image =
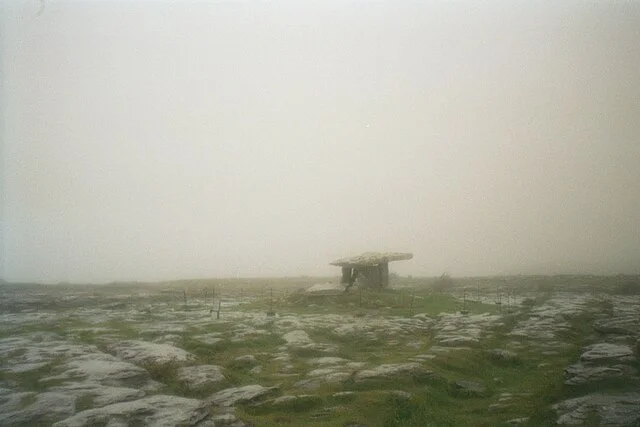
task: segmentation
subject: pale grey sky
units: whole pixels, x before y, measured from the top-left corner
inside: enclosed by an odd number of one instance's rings
[[[437,275],[446,270],[454,276],[514,273],[640,273],[640,2],[538,1],[507,2],[289,1],[45,1],[44,11],[36,0],[2,1],[2,275],[6,280],[94,282],[202,277],[337,274],[330,259],[370,250],[413,251],[415,259],[391,265],[400,274]]]

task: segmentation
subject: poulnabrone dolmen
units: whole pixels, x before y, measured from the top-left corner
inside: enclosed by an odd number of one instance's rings
[[[358,281],[359,286],[374,288],[383,288],[388,286],[389,278],[389,262],[394,261],[412,259],[413,253],[383,252],[385,253],[373,252],[368,252],[361,255],[352,257],[342,258],[332,262],[329,264],[342,267],[342,273],[341,284],[346,284],[346,291]]]

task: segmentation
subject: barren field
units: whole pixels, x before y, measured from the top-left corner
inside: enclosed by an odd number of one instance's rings
[[[440,287],[437,280],[394,278],[390,289],[379,292],[354,290],[342,295],[311,295],[303,290],[323,279],[266,279],[176,282],[161,284],[116,284],[100,286],[1,285],[0,346],[0,426],[51,425],[62,426],[352,426],[428,426],[569,425],[640,426],[640,386],[638,352],[640,328],[640,300],[637,277],[558,277],[468,278]]]

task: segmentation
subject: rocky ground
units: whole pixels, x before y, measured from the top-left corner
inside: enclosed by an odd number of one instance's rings
[[[106,288],[90,290],[86,287],[26,287],[3,285],[0,321],[0,425],[108,426],[147,425],[159,426],[336,425],[573,425],[640,426],[640,385],[638,353],[640,334],[640,296],[607,295],[597,292],[525,292],[498,307],[488,288],[473,301],[461,302],[459,291],[452,295],[435,295],[429,291],[391,291],[379,295],[354,293],[346,303],[337,297],[314,299],[291,293],[275,302],[265,292],[216,298],[156,287],[125,291]]]

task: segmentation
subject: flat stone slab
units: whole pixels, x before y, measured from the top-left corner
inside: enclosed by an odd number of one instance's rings
[[[599,343],[584,348],[580,360],[584,362],[605,362],[609,361],[616,362],[622,362],[634,360],[633,351],[629,346],[625,345],[606,343]]]
[[[456,335],[441,335],[436,337],[436,341],[441,345],[454,346],[474,344],[479,342],[479,338],[472,337],[468,336]]]
[[[581,397],[566,400],[553,406],[559,417],[556,424],[563,425],[567,425],[584,424],[592,415],[595,411],[600,419],[600,426],[613,427],[626,427],[640,425],[640,393],[626,393],[628,394],[615,395],[593,394]]]
[[[294,384],[294,387],[302,390],[311,391],[317,390],[321,385],[331,383],[339,383],[348,379],[352,375],[349,373],[332,370],[318,369],[311,372],[307,375],[311,376],[307,379],[301,380]],[[319,372],[321,371],[327,371],[325,372]]]
[[[640,320],[637,315],[619,317],[608,319],[601,319],[594,322],[593,326],[597,331],[608,334],[616,334],[632,336],[636,336],[640,335]]]
[[[308,360],[307,363],[311,365],[320,366],[332,365],[348,363],[349,361],[346,359],[338,357],[319,357],[317,358],[313,358]]]
[[[303,330],[295,330],[284,334],[282,338],[286,341],[287,345],[292,346],[304,346],[309,345],[314,343],[310,338],[308,334]]]
[[[6,359],[3,365],[3,370],[8,372],[19,373],[29,372],[43,367],[55,362],[84,355],[92,355],[101,353],[95,345],[76,344],[65,341],[56,334],[41,332],[35,332],[14,337],[0,339],[0,358]]]
[[[207,399],[209,403],[219,406],[227,407],[234,406],[238,404],[253,402],[262,398],[277,390],[277,387],[265,387],[257,384],[255,385],[248,385],[240,387],[229,388],[218,392],[214,394]]]
[[[107,386],[120,387],[139,387],[149,381],[149,373],[144,369],[131,363],[123,361],[111,355],[103,353],[89,354],[83,355],[72,358],[64,364],[65,371],[61,375],[47,378],[49,379],[56,379],[77,378],[87,382],[95,383]]]
[[[35,401],[23,408],[15,408],[12,412],[0,413],[0,425],[5,426],[15,426],[48,425],[56,421],[67,417],[75,412],[75,406],[76,398],[67,394],[52,392],[46,392],[35,395]]]
[[[144,425],[161,427],[182,426],[190,426],[195,425],[209,416],[209,409],[205,402],[194,399],[164,395],[156,395],[133,401],[117,403],[100,408],[96,408],[83,411],[53,425],[55,427],[84,427],[96,425],[122,426],[135,425]]]
[[[329,283],[318,283],[306,289],[305,292],[306,295],[315,296],[326,296],[339,295],[345,293],[345,286],[341,284]]]
[[[190,390],[201,390],[226,380],[221,366],[215,365],[197,365],[199,366],[180,367],[176,373],[176,379],[180,382],[185,383]]]
[[[322,403],[322,398],[316,395],[301,394],[299,395],[287,395],[281,396],[271,400],[264,402],[263,405],[269,405],[275,407],[283,407],[295,405],[303,405],[307,406],[316,405]]]
[[[565,369],[565,374],[567,378],[565,382],[566,385],[575,386],[598,382],[609,379],[617,378],[621,377],[624,373],[623,369],[604,366],[591,366],[580,363],[576,363]]]
[[[112,353],[117,357],[123,360],[131,362],[138,365],[143,365],[151,363],[160,364],[175,363],[183,363],[191,361],[195,359],[194,355],[184,350],[169,344],[165,344],[142,341],[119,341],[108,346],[108,351]]]
[[[82,382],[78,383],[72,383],[50,388],[49,391],[55,392],[74,397],[75,399],[84,398],[90,398],[92,408],[101,407],[121,402],[139,399],[145,396],[145,391],[133,388],[104,386],[99,384],[87,382]]]
[[[413,255],[412,253],[389,252],[367,252],[360,255],[349,257],[341,258],[330,263],[331,265],[349,267],[375,266],[384,263],[401,260],[407,260],[412,259]]]

